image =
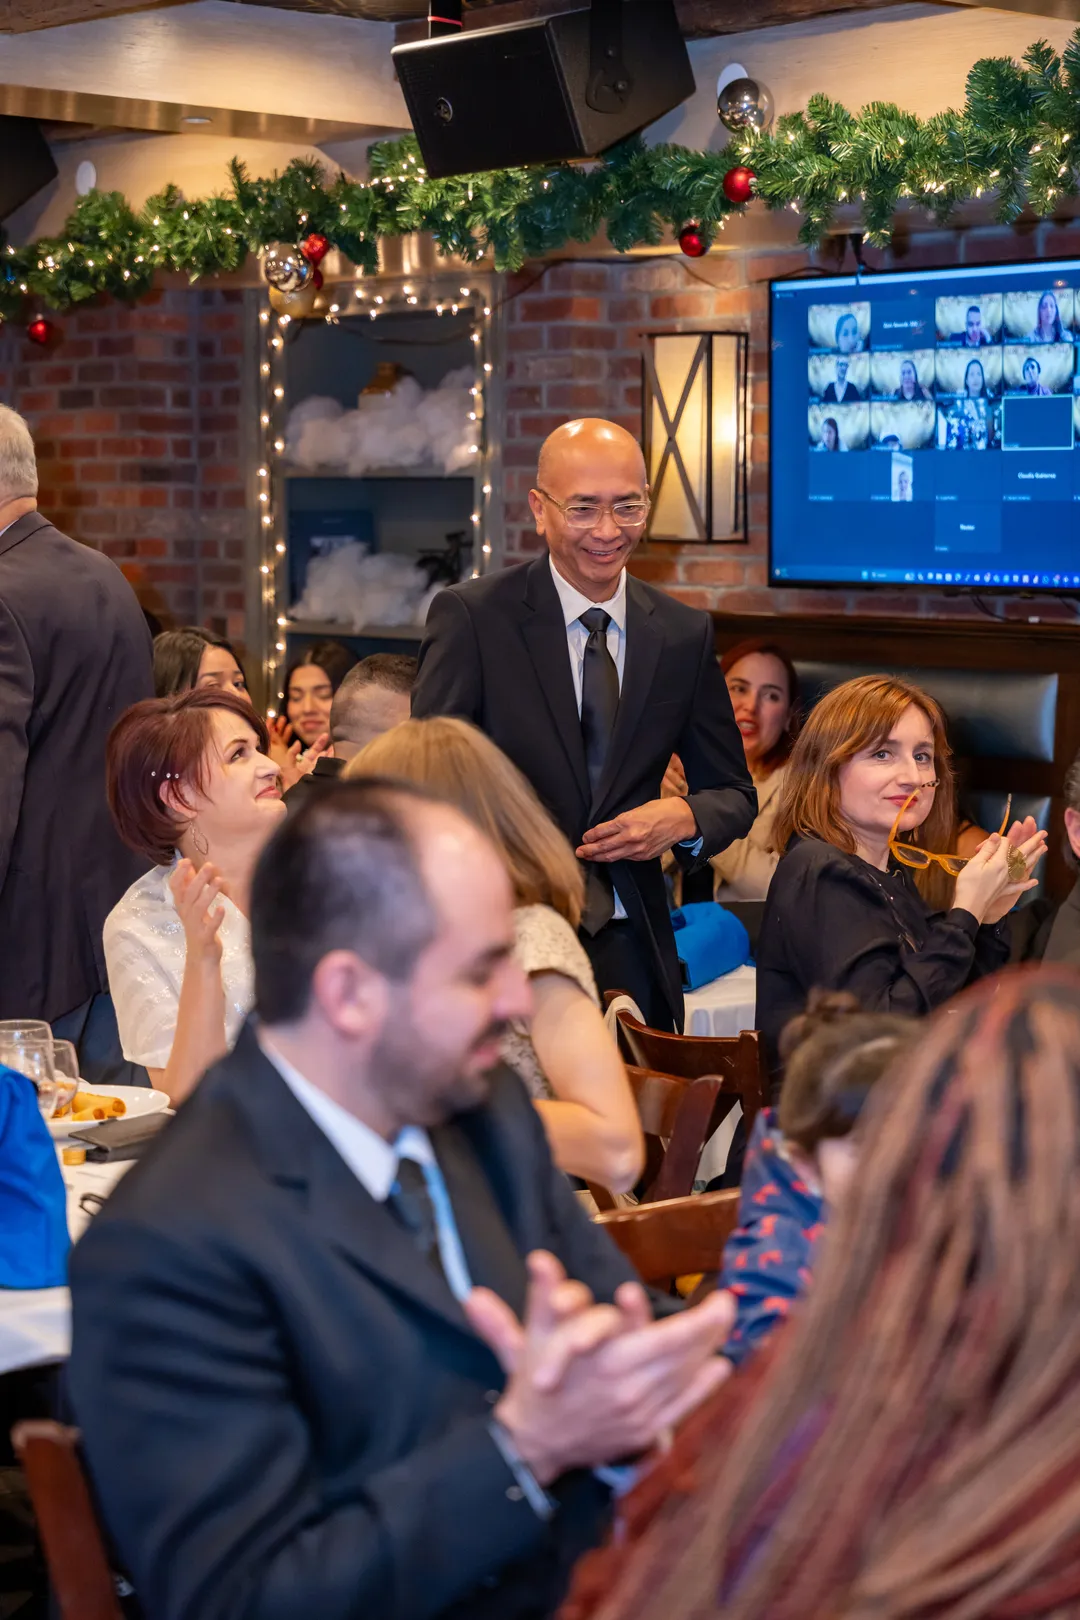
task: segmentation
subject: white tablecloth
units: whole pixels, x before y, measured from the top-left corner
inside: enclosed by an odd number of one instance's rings
[[[755,1027],[756,971],[752,966],[744,966],[685,996],[685,1032],[690,1035],[729,1037]],[[724,1170],[737,1124],[742,1117],[741,1106],[737,1104],[727,1115],[704,1149],[695,1180],[695,1187],[701,1188]]]
[[[70,1296],[66,1286],[40,1290],[0,1290],[0,1375],[22,1368],[63,1360],[70,1352],[71,1320]],[[90,1191],[106,1197],[134,1161],[129,1160],[103,1164],[88,1163],[77,1167],[61,1166],[67,1194],[69,1230],[74,1241],[83,1233],[93,1213],[80,1208],[80,1197]]]
[[[742,966],[685,996],[685,1033],[692,1035],[728,1037],[755,1028],[756,970],[751,966]]]

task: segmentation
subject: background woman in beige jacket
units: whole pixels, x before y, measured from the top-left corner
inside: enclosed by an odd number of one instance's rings
[[[740,642],[722,657],[721,662],[750,771],[758,794],[759,812],[748,835],[712,859],[716,900],[764,900],[781,852],[771,850],[772,831],[788,759],[800,724],[800,699],[797,673],[787,651],[772,641],[755,639]]]

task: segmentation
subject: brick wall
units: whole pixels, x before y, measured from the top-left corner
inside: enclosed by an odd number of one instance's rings
[[[811,261],[803,250],[767,253],[716,252],[696,262],[679,258],[555,264],[537,281],[537,267],[527,268],[511,283],[508,311],[507,429],[504,449],[508,561],[520,561],[538,548],[527,501],[541,439],[561,422],[575,415],[601,415],[620,422],[637,435],[641,430],[640,331],[682,321],[750,333],[751,423],[749,483],[749,544],[714,546],[652,543],[636,552],[632,570],[697,606],[737,612],[783,614],[850,613],[969,618],[980,612],[968,599],[879,591],[770,590],[767,586],[768,475],[768,282],[771,277],[797,273],[813,261],[835,269],[840,241]],[[1076,231],[1048,223],[1017,228],[987,227],[964,232],[937,231],[898,237],[890,254],[867,254],[878,269],[909,269],[1076,255]],[[1042,619],[1074,620],[1073,607],[1040,599],[1036,610]],[[1031,613],[1032,604],[1002,597],[997,610],[1023,619]]]
[[[252,481],[256,429],[251,291],[177,288],[159,291],[133,308],[105,302],[56,319],[62,339],[47,351],[31,345],[15,322],[0,330],[0,398],[26,414],[38,442],[42,509],[60,528],[116,559],[146,605],[167,623],[204,622],[242,641],[253,610],[257,546]],[[746,546],[652,545],[639,549],[633,569],[697,605],[742,612],[874,614],[969,617],[979,612],[967,599],[879,592],[770,590],[766,583],[768,488],[767,280],[806,268],[807,255],[795,249],[771,253],[716,253],[694,263],[678,257],[555,264],[538,279],[536,265],[511,280],[507,320],[507,419],[504,446],[508,562],[523,559],[538,548],[527,503],[540,443],[549,430],[576,414],[603,414],[640,432],[640,331],[680,320],[748,331],[751,341],[750,542]],[[1048,224],[899,237],[890,255],[871,255],[881,269],[1073,256],[1076,230]],[[1039,599],[1039,617],[1073,620],[1073,607]],[[998,611],[1026,618],[1031,604],[1004,598]]]
[[[168,624],[205,623],[243,641],[251,525],[250,468],[245,449],[251,429],[246,299],[253,295],[230,289],[160,290],[134,307],[107,302],[54,318],[60,340],[44,350],[30,343],[16,322],[0,332],[0,398],[26,415],[36,440],[41,484],[39,505],[59,529],[113,557],[135,588],[142,603]]]

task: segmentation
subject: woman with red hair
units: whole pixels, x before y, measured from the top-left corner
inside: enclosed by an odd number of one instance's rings
[[[178,1103],[192,1088],[206,1068],[229,1049],[254,999],[247,900],[251,874],[261,849],[285,813],[278,766],[268,758],[267,727],[245,699],[219,686],[202,686],[175,696],[136,703],[115,725],[107,743],[107,783],[110,807],[122,839],[153,867],[129,889],[105,921],[104,953],[125,1058],[147,1068],[152,1083]]]
[[[1031,818],[1016,823],[1005,838],[992,834],[969,861],[947,854],[952,823],[953,779],[942,711],[932,697],[910,682],[883,674],[852,679],[833,689],[815,706],[793,749],[773,833],[781,857],[768,894],[757,950],[757,1017],[772,1071],[778,1070],[779,1034],[789,1020],[803,1012],[811,988],[848,991],[868,1010],[924,1015],[974,980],[1005,965],[1009,943],[999,926],[1021,894],[1034,886],[1031,871],[1045,849],[1045,837]],[[951,909],[934,914],[913,883],[916,868],[944,860],[957,875]]]

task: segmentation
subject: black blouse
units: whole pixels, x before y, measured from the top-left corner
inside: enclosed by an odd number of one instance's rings
[[[1004,966],[1010,952],[1003,925],[982,926],[964,909],[932,914],[916,888],[910,870],[893,862],[885,873],[858,857],[814,838],[794,841],[780,861],[769,888],[757,951],[757,1027],[764,1037],[770,1073],[779,1071],[778,1040],[786,1021],[804,1011],[808,994],[814,986],[851,992],[867,1010],[921,1015],[933,1010],[971,982]]]

